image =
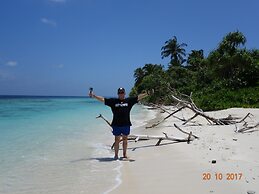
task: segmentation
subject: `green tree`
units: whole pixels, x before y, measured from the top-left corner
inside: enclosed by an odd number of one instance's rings
[[[135,68],[134,75],[135,81],[135,85],[139,85],[143,79],[145,75],[144,70],[141,68],[137,68],[136,70]]]
[[[158,71],[162,71],[163,70],[163,66],[162,65],[152,64],[145,64],[143,68],[138,68],[134,71],[135,85],[136,86],[138,86],[141,82],[145,76],[152,74]]]
[[[188,57],[187,61],[188,67],[191,70],[195,70],[195,71],[201,68],[202,62],[204,58],[204,54],[202,49],[200,50],[192,50]]]
[[[237,31],[235,32],[231,32],[227,34],[219,44],[218,48],[210,53],[208,57],[209,65],[212,70],[212,75],[214,80],[218,80],[220,82],[226,87],[233,89],[254,85],[257,81],[256,75],[258,74],[256,58],[257,54],[256,50],[250,51],[241,48],[241,45],[244,46],[246,42],[246,38],[241,32]]]
[[[246,42],[246,37],[241,32],[237,31],[235,32],[231,32],[226,35],[220,43],[218,49],[218,51],[222,54],[229,54],[231,57],[237,51],[238,47],[240,47],[242,45],[244,46]]]
[[[168,84],[169,82],[170,87],[175,89],[182,93],[189,94],[191,93],[195,86],[195,82],[194,73],[188,69],[184,67],[173,67],[175,68],[169,68],[166,72],[167,76],[166,76]]]
[[[171,59],[169,67],[174,66],[181,66],[186,60],[183,58],[186,56],[186,52],[184,48],[185,47],[188,45],[185,43],[183,43],[179,44],[175,35],[173,38],[166,41],[164,46],[160,49],[162,50],[161,53],[162,59],[170,56],[170,60]]]
[[[214,110],[232,107],[259,107],[259,49],[248,50],[244,47],[246,42],[246,38],[240,31],[235,31],[227,34],[218,45],[216,49],[212,50],[206,58],[202,50],[192,50],[188,56],[187,62],[187,66],[183,65],[186,56],[184,47],[188,45],[183,43],[179,44],[176,37],[166,41],[161,53],[162,58],[170,57],[170,61],[169,68],[165,70],[162,65],[152,64],[146,64],[141,68],[137,68],[134,72],[135,84],[131,91],[131,95],[135,95],[144,90],[155,89],[155,94],[145,99],[148,102],[168,104],[173,103],[170,94],[170,88],[173,88],[180,92],[188,95],[193,91],[193,99],[198,106],[204,110]]]
[[[162,71],[163,67],[162,65],[154,64],[145,64],[143,68],[142,67],[145,76],[148,75],[149,75],[156,72],[161,71]]]
[[[145,64],[144,67],[140,68],[137,68],[134,72],[135,83],[134,86],[135,87],[134,89],[135,93],[139,93],[143,90],[151,89],[146,87],[147,85],[148,84],[143,84],[143,80],[148,78],[145,78],[150,75],[155,76],[159,76],[163,71],[163,67],[162,65],[154,64]],[[154,89],[154,86],[153,87]]]

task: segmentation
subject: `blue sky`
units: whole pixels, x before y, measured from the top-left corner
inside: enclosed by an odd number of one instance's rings
[[[95,93],[99,95],[110,96],[116,95],[117,88],[123,86],[129,92],[134,83],[133,73],[136,68],[141,67],[147,63],[160,64],[167,66],[169,59],[161,59],[160,50],[166,41],[176,35],[179,42],[187,43],[187,53],[193,49],[204,49],[206,54],[215,48],[224,35],[229,32],[238,30],[244,33],[247,39],[246,48],[259,48],[259,28],[257,24],[259,17],[259,2],[254,0],[243,1],[239,0],[219,0],[215,1],[201,0],[126,0],[0,0],[0,95],[67,95],[71,96],[86,95],[90,86],[94,87]]]

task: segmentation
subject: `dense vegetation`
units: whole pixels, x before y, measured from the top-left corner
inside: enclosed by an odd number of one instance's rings
[[[169,66],[165,68],[162,64],[146,64],[142,67],[138,68],[134,71],[135,83],[131,91],[130,95],[135,95],[145,90],[155,89],[155,94],[147,98],[147,102],[167,104],[172,104],[173,102],[169,95],[172,88],[181,93],[188,95],[192,92],[192,97],[195,103],[201,108],[205,110],[215,110],[233,107],[255,107],[259,108],[259,49],[249,49],[245,48],[246,38],[240,31],[235,31],[227,34],[213,51],[210,52],[207,57],[204,54],[203,50],[193,50],[187,55],[185,48],[188,44],[178,42],[175,36],[171,39],[165,42],[161,50],[161,54],[162,58],[170,58]]]

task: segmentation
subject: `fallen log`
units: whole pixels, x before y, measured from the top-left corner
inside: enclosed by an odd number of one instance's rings
[[[133,141],[138,142],[140,140],[145,140],[158,139],[158,143],[157,141],[156,146],[161,145],[159,144],[163,141],[161,140],[168,140],[178,142],[187,142],[188,144],[196,138],[196,136],[192,135],[192,132],[189,133],[185,132],[183,133],[188,134],[188,137],[186,138],[180,138],[168,136],[165,132],[164,134],[163,132],[164,136],[159,136],[141,135],[135,135],[133,134],[128,136],[128,140],[135,140]],[[95,118],[102,118],[111,128],[111,125],[109,121],[100,114],[100,115]],[[112,150],[114,147],[115,141],[111,147]],[[121,138],[120,143],[122,140]]]
[[[131,138],[134,138],[135,136],[135,141],[142,140],[144,139],[145,140],[158,139],[158,141],[156,145],[156,146],[160,145],[161,141],[164,140],[168,140],[178,142],[185,142],[189,143],[189,142],[194,140],[195,139],[192,135],[192,132],[189,133],[187,138],[181,138],[169,136],[165,133],[164,134],[163,132],[164,136],[158,136],[142,135],[130,135]]]

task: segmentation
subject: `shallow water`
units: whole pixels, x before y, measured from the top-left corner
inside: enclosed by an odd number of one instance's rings
[[[121,162],[112,160],[113,153],[110,149],[110,145],[113,141],[109,126],[101,120],[94,118],[101,113],[109,120],[111,119],[111,113],[110,108],[95,100],[89,98],[63,97],[2,97],[0,100],[0,193],[3,194],[15,193],[20,194],[24,193],[28,194],[41,193],[70,193],[102,193],[113,188],[120,182],[119,173]],[[132,122],[134,126],[143,125],[143,119],[147,116],[148,111],[141,106],[135,105],[132,111]]]

